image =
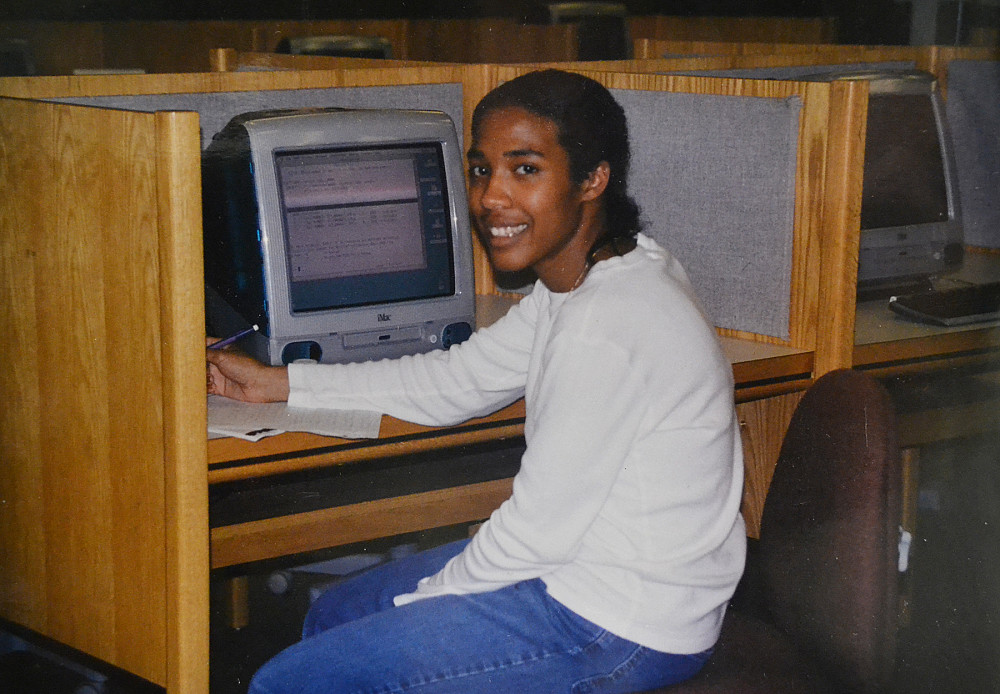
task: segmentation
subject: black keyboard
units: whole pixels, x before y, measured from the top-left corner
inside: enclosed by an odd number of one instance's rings
[[[983,284],[957,286],[890,297],[889,308],[901,316],[924,323],[945,326],[953,326],[981,322],[1000,320],[1000,281]]]

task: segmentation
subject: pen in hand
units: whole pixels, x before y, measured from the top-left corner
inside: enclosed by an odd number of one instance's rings
[[[231,336],[215,342],[208,346],[209,349],[219,349],[228,346],[253,333],[259,330],[259,326],[256,324]]]

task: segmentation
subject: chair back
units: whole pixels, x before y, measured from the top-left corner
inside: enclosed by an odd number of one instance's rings
[[[870,375],[851,370],[837,370],[818,379],[803,397],[790,423],[764,507],[759,550],[766,605],[775,623],[798,645],[811,654],[833,676],[855,691],[875,691],[887,683],[893,671],[898,616],[898,545],[901,514],[901,460],[897,443],[895,414],[888,392]]]

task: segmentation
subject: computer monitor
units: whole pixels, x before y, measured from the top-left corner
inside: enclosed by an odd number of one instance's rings
[[[864,157],[858,283],[858,298],[874,298],[912,290],[927,285],[931,277],[959,266],[963,256],[963,234],[954,155],[943,103],[934,77],[922,71],[899,69],[824,73],[822,79],[865,79],[870,85]]]
[[[437,111],[318,109],[247,113],[233,119],[213,139],[203,156],[204,238],[208,329],[220,337],[256,324],[261,329],[241,344],[264,362],[277,365],[305,359],[331,363],[394,357],[448,347],[466,339],[473,332],[475,307],[472,252],[463,162],[454,124],[448,116]]]

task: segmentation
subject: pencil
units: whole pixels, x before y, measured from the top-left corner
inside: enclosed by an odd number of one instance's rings
[[[256,324],[231,336],[220,340],[209,345],[209,349],[219,349],[234,343],[243,338],[259,330],[259,326]]]

